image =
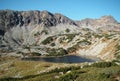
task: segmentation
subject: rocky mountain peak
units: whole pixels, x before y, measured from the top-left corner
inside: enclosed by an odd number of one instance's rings
[[[7,29],[12,28],[10,27],[19,26],[17,25],[22,26],[35,25],[40,24],[44,24],[44,26],[48,27],[52,26],[56,26],[58,24],[62,24],[60,23],[65,24],[67,23],[68,24],[74,24],[75,26],[75,22],[72,20],[68,18],[67,17],[60,14],[53,14],[45,10],[43,11],[36,11],[38,10],[32,11],[33,10],[29,11],[21,11],[5,10],[0,10],[0,29],[4,30]]]
[[[102,16],[102,17],[98,19],[94,19],[88,18],[78,21],[75,22],[79,25],[79,26],[85,28],[83,27],[88,28],[89,28],[93,30],[95,30],[99,28],[100,29],[101,29],[105,30],[103,29],[108,30],[114,30],[112,29],[116,30],[119,29],[118,22],[113,18],[115,17],[109,16]]]
[[[55,13],[55,16],[57,20],[57,23],[60,24],[60,23],[67,24],[76,25],[76,23],[72,20],[65,16],[59,13]]]
[[[106,23],[117,23],[117,22],[114,18],[114,17],[110,15],[108,16],[103,16],[99,19],[102,21]]]

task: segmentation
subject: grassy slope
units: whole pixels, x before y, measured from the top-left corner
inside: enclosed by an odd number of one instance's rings
[[[96,64],[95,66],[87,66],[83,68],[80,67],[80,64],[59,64],[43,62],[26,61],[24,61],[13,59],[12,61],[11,59],[6,61],[4,62],[6,63],[2,62],[0,63],[1,67],[0,65],[0,77],[1,77],[0,81],[74,81],[72,80],[81,81],[116,81],[114,80],[120,78],[120,66],[109,65],[103,68],[103,67],[99,67],[99,64],[96,68]],[[38,71],[45,71],[45,73],[37,74]],[[12,78],[12,77],[17,75],[19,74],[20,76],[15,78],[16,77]],[[61,67],[60,69],[56,69],[54,68],[59,68],[57,67]],[[60,72],[63,72],[63,74],[60,74]],[[19,77],[22,76],[24,76],[21,78]],[[46,71],[51,71],[49,72]],[[104,66],[104,64],[102,65]],[[58,78],[55,78],[56,77]]]
[[[10,57],[6,57],[4,58],[0,58],[0,78],[5,77],[15,77],[16,76],[21,77],[25,76],[34,75],[49,71],[58,67],[68,67],[72,65],[76,65],[75,64],[71,64],[57,63],[44,62],[32,61],[23,61],[16,58]]]

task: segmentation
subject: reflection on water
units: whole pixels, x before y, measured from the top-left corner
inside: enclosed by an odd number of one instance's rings
[[[72,55],[70,55],[68,56],[54,57],[32,57],[22,58],[22,60],[35,61],[41,61],[48,62],[61,63],[77,63],[88,62],[92,62],[99,61],[95,59],[91,59],[78,56]]]

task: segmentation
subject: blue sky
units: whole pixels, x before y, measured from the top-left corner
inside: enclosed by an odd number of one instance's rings
[[[42,11],[43,10],[47,10],[53,13],[59,13],[63,14],[68,17],[74,20],[80,20],[86,18],[100,18],[102,16],[107,15],[111,15],[118,21],[120,21],[120,0],[0,0],[0,10],[6,9],[19,10],[38,10]]]

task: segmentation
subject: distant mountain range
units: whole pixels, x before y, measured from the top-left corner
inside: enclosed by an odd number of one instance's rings
[[[81,55],[91,55],[99,57],[103,59],[107,59],[108,60],[112,58],[113,60],[117,51],[116,50],[116,45],[119,45],[120,39],[119,40],[120,32],[120,24],[111,16],[104,16],[99,19],[92,19],[88,18],[78,21],[73,20],[59,13],[54,14],[47,11],[36,11],[38,10],[32,11],[22,11],[4,10],[0,10],[0,48],[2,53],[8,51],[6,52],[11,53],[12,50],[15,54],[17,52],[26,54],[30,51],[32,52],[36,52],[42,54],[52,54],[49,52],[53,50],[53,48],[57,50],[60,48],[64,49],[68,53],[75,53]],[[26,50],[28,46],[32,50]],[[48,49],[52,49],[50,50],[48,52]],[[119,56],[119,53],[116,55]],[[107,51],[104,50],[106,49]]]
[[[14,27],[19,26],[19,27],[31,25],[39,25],[41,24],[47,27],[55,26],[59,24],[65,24],[74,25],[80,27],[89,27],[93,26],[91,27],[96,28],[102,27],[108,25],[112,26],[116,24],[118,24],[118,22],[111,16],[104,16],[99,19],[93,19],[87,18],[79,21],[75,21],[59,13],[57,13],[53,14],[47,11],[21,11],[5,10],[0,10],[0,30],[6,31],[12,27]]]

